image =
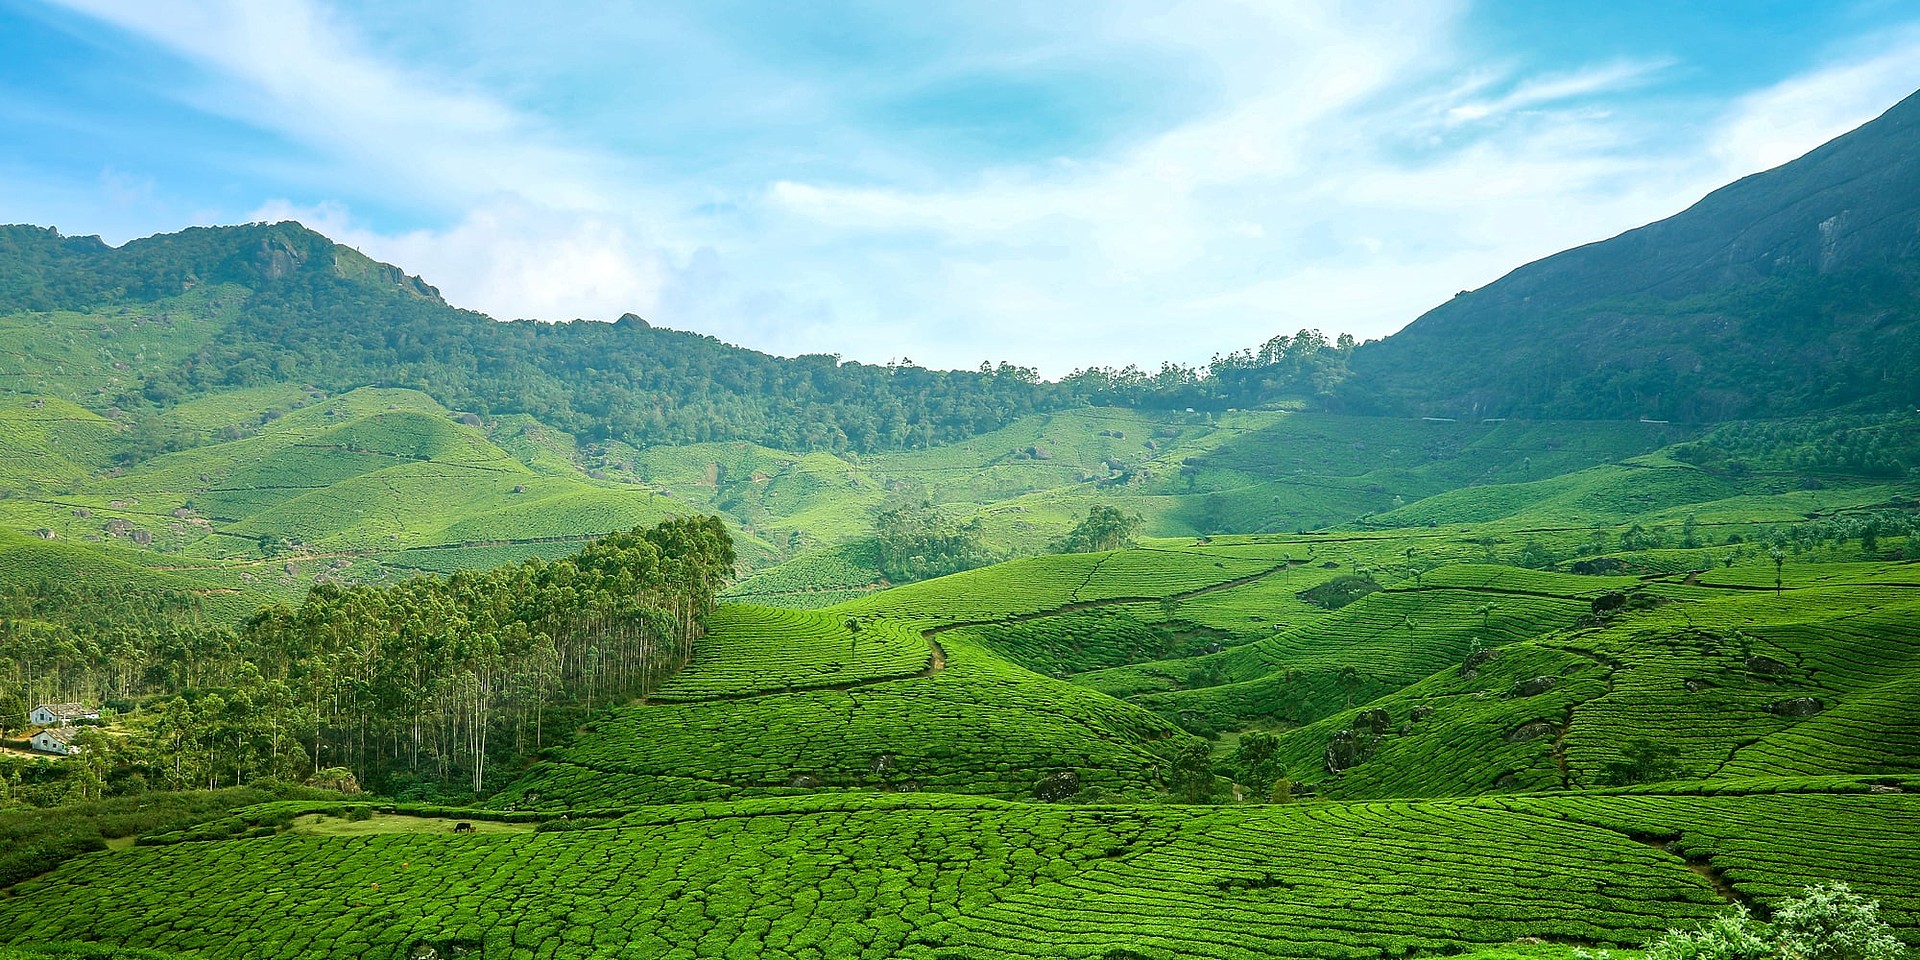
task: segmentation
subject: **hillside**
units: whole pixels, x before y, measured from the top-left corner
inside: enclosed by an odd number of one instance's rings
[[[1917,93],[1867,124],[1786,165],[1732,183],[1671,218],[1523,266],[1493,283],[1436,307],[1393,336],[1356,350],[1343,397],[1351,409],[1457,417],[1579,417],[1708,421],[1789,416],[1842,409],[1912,408],[1920,399],[1920,176],[1920,98]]]

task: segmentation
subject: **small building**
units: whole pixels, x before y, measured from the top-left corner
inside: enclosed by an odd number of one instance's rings
[[[78,754],[82,749],[76,742],[80,731],[71,727],[55,727],[41,730],[30,737],[30,746],[36,751],[63,756]]]
[[[97,708],[89,708],[80,702],[44,704],[35,707],[29,714],[29,719],[33,724],[45,726],[65,726],[81,720],[100,720],[101,714]]]

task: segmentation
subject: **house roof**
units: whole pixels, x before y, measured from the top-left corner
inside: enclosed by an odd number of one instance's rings
[[[84,703],[76,702],[54,703],[37,705],[36,710],[45,710],[58,717],[75,717],[88,716],[99,713],[97,709],[87,707]]]
[[[43,736],[62,745],[70,746],[78,739],[79,731],[71,728],[48,728],[39,732],[36,737]]]

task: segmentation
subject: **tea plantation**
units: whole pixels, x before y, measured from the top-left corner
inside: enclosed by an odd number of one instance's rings
[[[146,846],[83,858],[0,899],[0,942],[112,941],[206,957],[394,957],[467,954],[490,957],[1059,957],[1360,958],[1453,953],[1528,939],[1592,945],[1640,944],[1668,927],[1708,917],[1733,900],[1765,904],[1817,878],[1844,875],[1882,903],[1891,922],[1911,932],[1920,908],[1920,807],[1910,795],[1783,795],[1703,797],[1629,796],[1207,808],[1039,806],[945,797],[821,797],[659,807],[532,834],[399,833],[336,838],[295,834]]]

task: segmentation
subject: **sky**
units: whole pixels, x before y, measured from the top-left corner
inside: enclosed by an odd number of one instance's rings
[[[953,2],[655,0],[641,4],[312,0],[0,0],[0,222],[34,223],[115,242],[191,226],[294,219],[437,285],[450,302],[501,318],[614,319],[625,312],[768,352],[957,368],[1007,360],[1055,377],[1088,365],[1191,363],[1301,329],[1383,338],[1458,291],[1479,288],[1524,263],[1673,214],[1730,180],[1783,163],[1872,118],[1920,87],[1920,0],[1581,3],[1324,0]]]

